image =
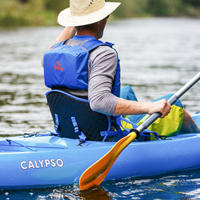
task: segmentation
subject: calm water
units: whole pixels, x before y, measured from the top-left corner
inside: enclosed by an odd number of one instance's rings
[[[115,47],[118,51],[121,60],[122,70],[122,85],[128,84],[132,86],[137,96],[140,101],[150,101],[160,96],[171,92],[175,92],[192,77],[200,71],[200,19],[193,19],[160,18],[156,19],[141,19],[121,20],[109,23],[105,31],[105,37],[101,40],[116,43]],[[41,66],[41,59],[46,47],[51,44],[62,30],[60,27],[0,29],[0,65],[1,69],[0,78],[0,136],[17,135],[26,132],[34,132],[41,129],[53,130],[53,125],[49,111],[46,105],[45,93],[49,90],[44,86],[43,75],[43,69]],[[187,172],[146,178],[106,182],[97,187],[85,192],[80,192],[78,185],[73,185],[60,188],[17,191],[6,191],[0,192],[0,199],[102,199],[195,199],[200,198],[200,170]],[[182,101],[187,110],[192,114],[200,110],[200,95],[199,84],[197,84],[181,98]]]

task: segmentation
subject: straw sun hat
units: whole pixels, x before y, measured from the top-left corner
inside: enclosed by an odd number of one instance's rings
[[[58,23],[62,26],[80,26],[94,23],[99,21],[103,19],[113,12],[120,4],[121,3],[111,2],[105,2],[105,0],[70,0],[70,8],[68,8],[60,12],[58,16]]]

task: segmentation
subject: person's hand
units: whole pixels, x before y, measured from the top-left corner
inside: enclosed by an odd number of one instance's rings
[[[171,109],[171,106],[167,100],[163,99],[155,102],[152,102],[150,107],[149,110],[148,114],[152,114],[156,112],[161,113],[161,118],[163,118],[169,114]]]

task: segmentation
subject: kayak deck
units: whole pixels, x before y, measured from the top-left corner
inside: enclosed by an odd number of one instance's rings
[[[51,187],[72,184],[78,181],[84,171],[108,152],[112,148],[115,143],[113,142],[103,142],[87,141],[81,146],[77,146],[78,140],[56,137],[58,136],[41,136],[25,137],[20,136],[16,137],[0,138],[0,159],[1,163],[0,168],[0,189],[21,189],[28,188]],[[121,154],[112,167],[105,180],[118,179],[143,176],[152,176],[167,173],[200,168],[200,134],[181,134],[176,136],[167,138],[166,140],[161,140],[145,142],[132,142]],[[198,125],[200,124],[200,114],[193,116]]]

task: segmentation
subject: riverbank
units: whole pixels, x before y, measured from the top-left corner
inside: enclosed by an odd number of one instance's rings
[[[57,25],[57,21],[56,21],[58,13],[63,9],[69,6],[69,0],[14,0],[0,0],[0,27],[7,27],[30,26],[52,26]],[[148,17],[189,17],[200,18],[200,0],[173,0],[175,1],[167,0],[127,0],[125,1],[121,1],[122,3],[120,7],[113,13],[111,19],[116,18]],[[116,1],[114,0],[108,0],[111,1]]]

